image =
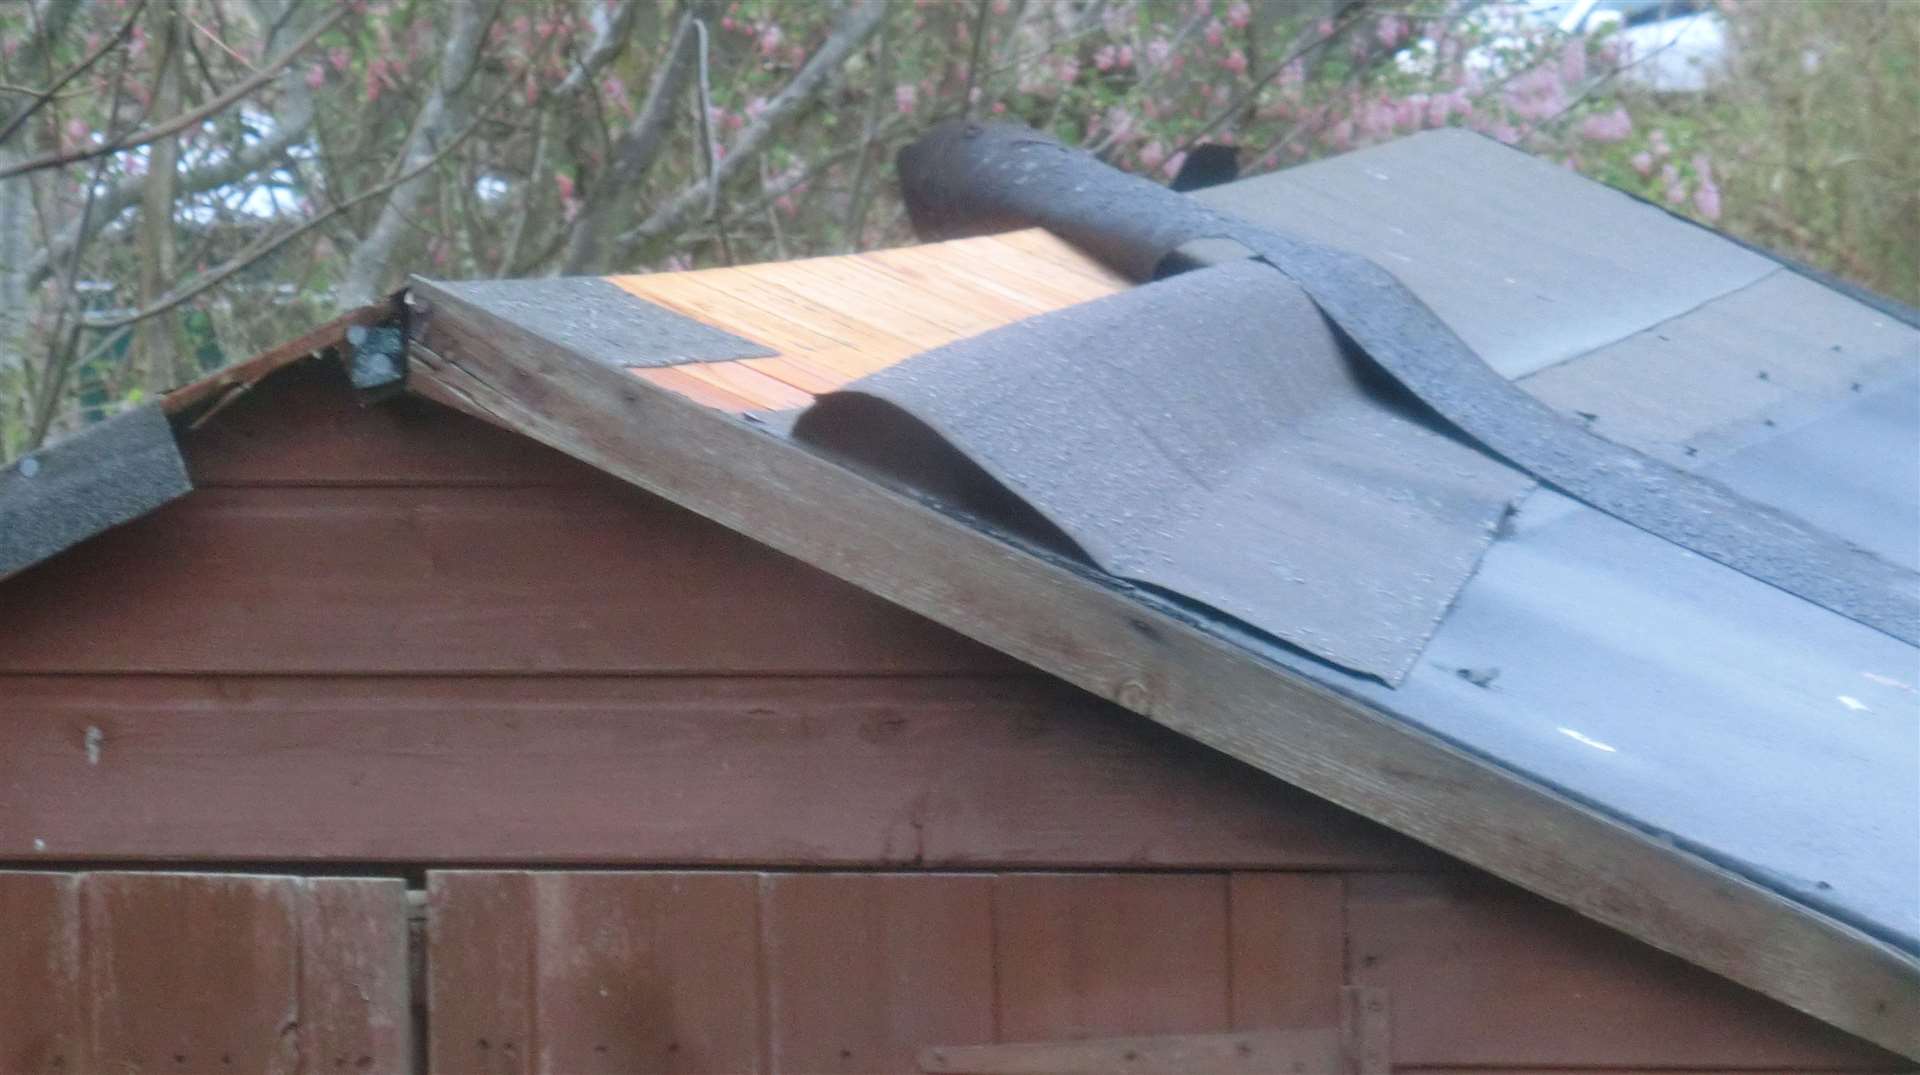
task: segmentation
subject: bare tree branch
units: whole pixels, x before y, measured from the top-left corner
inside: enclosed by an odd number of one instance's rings
[[[761,115],[743,130],[721,163],[718,182],[723,183],[755,159],[773,137],[785,128],[838,70],[878,30],[888,11],[886,0],[856,0],[841,12],[831,33],[790,82],[769,103]],[[641,224],[618,237],[616,249],[621,260],[630,257],[641,245],[679,230],[698,210],[705,199],[707,184],[703,179],[687,186],[658,206]]]
[[[864,118],[858,162],[850,191],[848,209],[843,224],[846,251],[850,253],[859,251],[861,236],[871,199],[870,182],[875,152],[882,147],[877,135],[882,113],[892,81],[892,54],[888,30],[884,23],[877,35],[877,53],[867,111]]]
[[[641,109],[615,146],[608,166],[587,191],[585,201],[571,226],[559,268],[562,273],[575,274],[603,269],[601,245],[614,223],[617,208],[633,191],[658,159],[671,126],[674,104],[685,92],[695,73],[694,26],[715,5],[701,0],[686,7],[652,79]]]
[[[452,5],[452,25],[447,35],[434,84],[421,108],[400,160],[402,169],[418,177],[414,165],[423,160],[436,159],[448,132],[462,123],[466,110],[466,89],[478,66],[486,31],[497,16],[502,0],[476,0]],[[337,301],[349,309],[370,303],[379,292],[391,260],[407,230],[409,218],[430,184],[429,180],[397,184],[366,238],[356,248],[348,264]]]
[[[322,33],[343,17],[349,8],[341,6],[324,18],[290,47],[266,63],[255,73],[199,107],[143,129],[120,137],[106,140],[100,145],[68,153],[51,153],[0,167],[0,181],[32,171],[80,162],[138,147],[181,132],[222,111],[260,88],[286,67]]]
[[[991,7],[990,0],[976,0],[976,12],[971,32],[972,40],[961,103],[963,117],[970,118],[974,116],[981,61],[984,54]]]
[[[140,302],[150,303],[171,285],[176,263],[174,213],[179,143],[175,136],[156,141],[150,150],[140,213],[138,279]],[[162,48],[152,98],[159,108],[172,110],[180,108],[186,39],[180,27],[180,12],[170,6],[158,9],[148,37]],[[148,392],[161,392],[175,383],[179,349],[167,324],[156,322],[145,325],[136,335],[133,348],[136,376]]]
[[[181,172],[176,180],[177,196],[188,197],[232,184],[277,163],[287,149],[306,136],[317,115],[311,92],[295,72],[283,74],[279,91],[281,106],[272,113],[272,131],[267,137],[231,149],[225,158]],[[40,284],[67,253],[88,240],[140,200],[144,177],[130,176],[100,194],[94,214],[63,229],[48,243],[48,248],[20,262],[26,288]]]
[[[648,5],[635,2],[625,2],[613,6],[610,13],[607,5],[595,4],[589,9],[594,36],[583,56],[561,82],[547,92],[550,97],[560,100],[572,98],[593,85],[597,75],[622,54],[630,42],[636,15]]]
[[[396,189],[424,175],[453,153],[484,122],[484,116],[471,122],[431,154],[403,172],[334,205],[294,227],[278,234],[264,237],[187,285],[176,289],[130,313],[109,318],[90,318],[83,321],[86,328],[110,330],[128,327],[160,314],[203,293],[276,251],[286,244],[355,206]]]
[[[706,216],[714,228],[725,266],[734,264],[732,249],[725,225],[719,214],[719,156],[712,130],[713,112],[709,66],[710,42],[708,28],[704,20],[695,18],[694,23],[697,39],[698,94],[697,101],[697,124],[708,178]]]
[[[45,91],[35,91],[35,97],[0,130],[0,145],[4,145],[38,110],[57,97],[68,83],[88,70],[109,51],[121,43],[131,31],[146,6],[147,0],[139,0],[119,27],[91,53],[76,65],[58,78]]]

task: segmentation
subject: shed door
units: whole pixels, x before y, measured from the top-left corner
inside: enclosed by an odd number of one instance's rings
[[[980,1053],[950,1052],[940,1061],[927,1050],[1001,1043],[1041,1043],[1122,1037],[1163,1039],[1277,1028],[1336,1028],[1342,1020],[1342,954],[1338,879],[1301,874],[1154,873],[864,873],[440,871],[429,874],[428,957],[431,1067],[442,1072],[905,1072],[991,1061]]]

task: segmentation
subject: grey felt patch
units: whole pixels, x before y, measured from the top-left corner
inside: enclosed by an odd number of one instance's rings
[[[769,348],[642,299],[599,277],[562,277],[526,280],[437,283],[447,291],[503,319],[532,331],[595,361],[619,367],[656,367],[698,362],[713,362],[775,356]]]
[[[1477,443],[1534,476],[1623,521],[1902,640],[1920,644],[1920,577],[1776,509],[1749,501],[1722,485],[1603,438],[1519,389],[1489,365],[1391,272],[1363,256],[1250,224],[1103,164],[1026,128],[953,121],[937,127],[900,154],[902,184],[916,229],[931,239],[1041,225],[1137,279],[1149,279],[1169,252],[1196,239],[1225,238],[1239,242],[1304,289],[1329,319],[1394,379]]]
[[[1044,542],[1057,531],[1106,572],[1198,602],[1341,666],[1395,683],[1410,669],[1514,499],[1533,486],[1531,479],[1437,429],[1414,403],[1343,344],[1304,293],[1262,265],[1243,263],[1200,271],[1017,323],[915,357],[825,397],[799,419],[794,434],[897,476]],[[1019,503],[1009,504],[958,462],[927,466],[954,448]],[[917,433],[924,427],[952,449]]]
[[[111,527],[143,515],[191,490],[185,466],[166,418],[157,405],[148,405],[110,418],[21,459],[0,472],[0,577],[17,572]]]
[[[1564,413],[1588,414],[1592,430],[1604,437],[1691,468],[1728,452],[1745,440],[1770,438],[1777,430],[1762,423],[1789,421],[1784,411],[1865,392],[1902,367],[1910,373],[1920,362],[1920,331],[1786,269],[1776,269],[1762,280],[1523,381],[1527,390]]]
[[[1441,129],[1197,193],[1193,200],[1258,225],[1365,256],[1391,271],[1488,364],[1510,379],[1573,358],[1778,272],[1775,263],[1551,162],[1532,157],[1465,130]]]

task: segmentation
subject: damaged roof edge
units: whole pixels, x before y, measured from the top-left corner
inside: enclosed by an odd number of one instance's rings
[[[193,488],[176,440],[176,428],[195,428],[267,376],[314,354],[340,346],[352,328],[395,321],[400,294],[387,301],[352,310],[301,336],[170,391],[152,403],[113,416],[27,454],[0,470],[0,579],[4,579],[118,525],[137,519],[190,492]]]
[[[431,308],[410,359],[413,390],[511,428],[1371,819],[1884,1047],[1920,1058],[1920,962],[1836,919],[1385,715],[1362,701],[1323,687],[1101,581],[1078,574],[869,480],[824,456],[574,352],[571,348],[481,311],[429,281],[414,284]]]

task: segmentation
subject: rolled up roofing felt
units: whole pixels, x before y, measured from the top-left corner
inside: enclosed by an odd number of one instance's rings
[[[1247,223],[1131,175],[1025,127],[955,120],[936,127],[900,153],[899,174],[914,227],[926,239],[950,238],[1034,226],[1046,227],[1135,279],[1151,279],[1167,255],[1183,243],[1212,238],[1235,240],[1304,289],[1323,313],[1389,375],[1481,447],[1527,473],[1609,515],[1910,644],[1920,645],[1920,574],[1898,567],[1782,511],[1750,501],[1718,483],[1604,439],[1538,401],[1494,370],[1391,273],[1366,258]]]

